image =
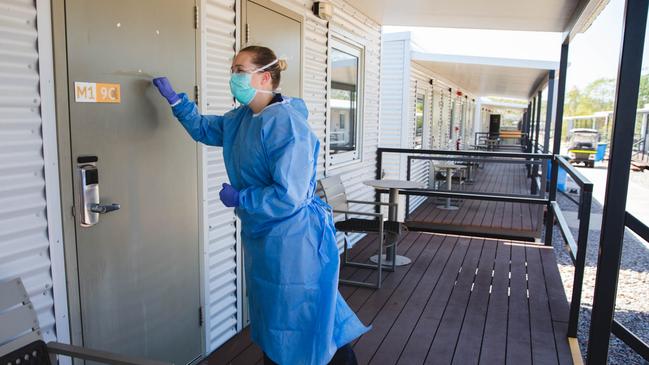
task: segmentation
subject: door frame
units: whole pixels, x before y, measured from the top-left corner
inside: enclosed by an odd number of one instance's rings
[[[278,4],[271,0],[238,0],[240,12],[236,12],[239,14],[239,21],[237,27],[240,35],[237,40],[238,44],[237,52],[247,45],[246,39],[247,35],[246,27],[247,23],[247,4],[249,1],[296,21],[300,24],[300,64],[301,66],[299,70],[299,93],[298,97],[303,98],[304,96],[304,73],[305,33],[305,16]]]
[[[76,224],[74,214],[74,183],[75,179],[74,164],[71,147],[69,106],[71,102],[68,91],[69,82],[67,51],[65,0],[51,0],[52,30],[52,41],[54,52],[54,82],[56,117],[56,125],[58,152],[58,165],[60,180],[60,193],[65,263],[66,287],[67,291],[70,341],[73,345],[84,346],[81,312],[81,298],[79,286],[79,272],[78,268]],[[205,271],[203,259],[204,246],[203,197],[202,185],[197,188],[198,198],[197,204],[198,210],[199,241],[197,262],[199,266],[199,304],[205,309],[205,298],[204,289]],[[195,30],[195,79],[200,91],[202,85],[202,68],[201,57],[202,53],[200,23]],[[202,184],[204,160],[201,145],[197,143],[196,148],[198,175],[198,183]],[[201,354],[192,364],[201,360],[205,355],[206,344],[205,327],[200,329],[201,349]],[[194,0],[194,5],[200,13],[202,0]],[[74,360],[76,364],[83,364],[83,360]],[[203,106],[199,97],[199,107]]]

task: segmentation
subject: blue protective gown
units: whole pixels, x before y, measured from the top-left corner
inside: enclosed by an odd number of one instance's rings
[[[171,109],[195,141],[214,146],[222,146],[226,169],[231,183],[240,193],[240,206],[235,210],[241,221],[252,338],[273,361],[281,365],[320,365],[328,363],[338,348],[350,342],[370,329],[363,325],[338,292],[339,257],[330,207],[315,196],[317,160],[320,144],[307,123],[308,112],[302,99],[287,99],[270,105],[257,115],[246,105],[234,109],[222,116],[202,116],[193,102],[181,93],[182,101]]]

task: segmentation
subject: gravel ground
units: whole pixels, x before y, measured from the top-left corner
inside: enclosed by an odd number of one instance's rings
[[[628,231],[625,235],[618,289],[615,318],[646,342],[649,342],[649,302],[647,295],[649,288],[649,248],[646,243],[640,241]],[[586,356],[587,344],[597,259],[600,230],[599,226],[591,224],[591,230],[589,236],[582,299],[578,338],[583,356]],[[571,296],[574,267],[565,246],[557,225],[554,227],[553,242],[566,294],[569,301]],[[613,335],[610,342],[609,357],[609,364],[649,364],[632,350]],[[577,206],[562,194],[558,194],[558,201],[563,211],[577,212]],[[602,214],[602,207],[597,201],[593,200],[592,214]],[[573,234],[577,238],[577,228],[572,228]],[[641,177],[649,176],[648,172]]]

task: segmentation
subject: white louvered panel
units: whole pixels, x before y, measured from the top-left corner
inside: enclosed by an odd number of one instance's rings
[[[37,9],[34,1],[0,1],[0,86],[0,172],[0,281],[18,277],[22,279],[37,311],[39,323],[46,341],[56,340],[54,308],[47,222],[40,100],[36,19]]]
[[[204,313],[206,337],[206,353],[211,352],[237,333],[241,313],[240,312],[238,277],[239,273],[235,218],[233,210],[222,205],[218,195],[221,184],[228,181],[221,148],[203,147],[203,193],[204,227],[207,231],[204,247],[205,303]],[[229,71],[235,47],[235,0],[204,0],[203,5],[202,21],[203,73],[203,85],[202,90],[203,112],[207,114],[223,114],[232,107],[232,97],[229,91]]]
[[[406,57],[407,43],[403,40],[386,40],[383,44],[383,50],[381,70],[381,85],[380,106],[381,110],[380,143],[380,147],[401,147],[403,127],[403,109],[405,105],[404,95],[403,91],[406,86],[404,83],[404,64]],[[384,154],[382,162],[385,178],[390,178],[397,179],[401,178],[401,160],[397,154]]]

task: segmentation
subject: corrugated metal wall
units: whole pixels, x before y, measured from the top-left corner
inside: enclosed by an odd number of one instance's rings
[[[240,245],[237,241],[235,217],[233,210],[224,206],[221,202],[218,194],[222,183],[228,181],[221,148],[203,146],[203,182],[202,180],[204,243],[204,287],[205,309],[204,307],[206,349],[209,353],[233,336],[240,328],[242,315],[240,273]],[[236,39],[235,8],[235,0],[205,0],[203,4],[202,20],[202,71],[202,112],[208,114],[223,114],[233,106],[228,84],[230,75],[229,69],[235,52]]]
[[[414,148],[414,139],[416,132],[416,109],[417,95],[421,94],[425,95],[424,111],[425,115],[424,136],[422,147],[424,149],[432,148],[434,140],[434,135],[432,132],[432,106],[433,102],[432,93],[433,88],[430,82],[433,78],[429,71],[414,62],[411,66],[410,83],[410,99],[408,102],[408,122],[409,138],[407,148]],[[421,182],[428,186],[430,167],[430,162],[426,160],[413,160],[411,168],[411,173],[410,180]],[[412,197],[409,204],[410,212],[414,211],[418,206],[427,199],[424,197]]]
[[[37,9],[34,1],[4,1],[0,2],[0,203],[0,281],[21,276],[38,314],[39,323],[46,341],[56,339],[51,267],[46,206],[41,106],[36,17]]]

